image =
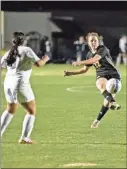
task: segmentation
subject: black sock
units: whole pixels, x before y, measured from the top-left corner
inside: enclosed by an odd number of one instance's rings
[[[106,89],[102,94],[106,100],[108,100],[110,102],[115,102],[114,98],[112,97],[111,93],[109,93]]]
[[[99,122],[104,115],[105,115],[109,108],[104,106],[104,104],[101,109],[99,114],[98,115],[97,120],[99,120]]]

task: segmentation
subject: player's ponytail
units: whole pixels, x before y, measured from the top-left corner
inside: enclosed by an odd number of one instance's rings
[[[10,51],[7,58],[7,65],[10,66],[16,61],[16,57],[19,56],[18,50],[17,49],[18,45],[17,44],[13,46]]]
[[[9,53],[6,62],[7,60],[7,66],[12,66],[12,64],[16,61],[16,57],[20,57],[20,55],[18,51],[18,46],[23,44],[24,38],[24,34],[21,32],[14,32],[13,35],[13,45]]]

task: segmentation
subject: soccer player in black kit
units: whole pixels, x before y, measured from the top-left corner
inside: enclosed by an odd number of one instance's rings
[[[93,122],[91,126],[91,128],[97,128],[102,118],[106,113],[109,109],[116,110],[120,109],[121,107],[120,105],[116,103],[115,98],[115,94],[112,94],[106,90],[106,84],[109,79],[115,79],[117,83],[117,87],[122,85],[121,84],[120,78],[121,79],[120,75],[118,71],[115,67],[111,58],[110,53],[106,46],[100,46],[99,43],[99,37],[97,33],[91,32],[92,33],[88,33],[87,38],[88,45],[90,50],[87,54],[86,56],[86,60],[81,61],[72,63],[73,66],[77,66],[84,65],[84,67],[79,70],[75,71],[64,71],[64,76],[68,76],[82,74],[87,72],[89,68],[93,65],[95,67],[96,71],[96,86],[104,97],[104,104],[103,104],[99,113],[97,117]],[[118,85],[119,84],[121,85]]]

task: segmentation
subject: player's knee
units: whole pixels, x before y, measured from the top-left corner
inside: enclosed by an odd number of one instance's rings
[[[36,105],[35,100],[32,100],[32,101],[24,103],[21,103],[21,104],[25,109],[27,112],[28,113],[32,115],[35,115],[36,113]]]
[[[7,107],[7,111],[11,114],[15,114],[17,112],[12,109],[8,109]]]
[[[18,106],[18,105],[13,103],[11,104],[8,103],[7,107],[7,111],[11,114],[15,114],[17,110]]]
[[[34,115],[36,114],[36,107],[31,107],[33,108],[29,108],[28,111],[29,114]]]
[[[102,79],[98,79],[96,82],[96,86],[100,91],[102,93],[105,91],[106,87],[106,81],[108,80]]]
[[[102,83],[97,83],[96,86],[100,91],[102,93],[105,91],[106,87],[105,88],[106,84]]]

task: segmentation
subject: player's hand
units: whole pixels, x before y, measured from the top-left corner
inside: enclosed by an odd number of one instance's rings
[[[80,61],[78,62],[74,62],[73,61],[72,66],[76,67],[74,66],[80,66],[81,65]]]
[[[43,58],[44,61],[46,62],[50,60],[49,56],[47,55],[46,54]]]
[[[66,71],[64,71],[64,77],[67,76],[71,76],[72,74],[72,72]]]

